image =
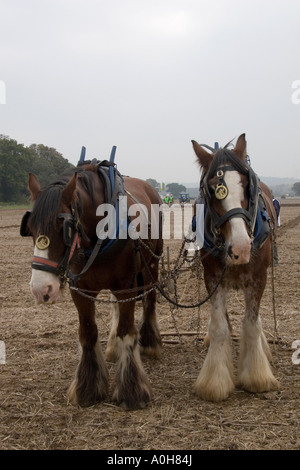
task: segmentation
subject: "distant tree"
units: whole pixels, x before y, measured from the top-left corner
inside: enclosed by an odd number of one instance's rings
[[[31,150],[27,148],[22,144],[18,144],[15,140],[11,139],[6,136],[0,136],[0,200],[3,202],[25,202],[27,199],[27,188],[28,172],[32,170],[34,160],[34,156]]]
[[[29,148],[32,152],[34,156],[34,160],[32,172],[37,176],[42,187],[48,184],[66,170],[74,167],[56,149],[40,144],[32,144]]]
[[[146,180],[146,181],[150,184],[157,190],[159,190],[160,184],[154,179],[150,178]]]
[[[31,172],[37,176],[42,187],[48,184],[66,170],[74,166],[53,148],[47,147],[41,144],[33,144],[29,148],[6,136],[0,135],[0,200],[3,202],[13,202],[17,203],[24,202],[28,202],[28,193],[27,189],[28,173]]]
[[[292,189],[294,192],[296,196],[300,196],[300,182],[296,182],[295,184],[294,182]]]
[[[183,185],[176,183],[171,183],[166,185],[166,190],[172,194],[173,194],[174,197],[178,198],[180,193],[180,192],[184,192],[186,191],[186,187]]]

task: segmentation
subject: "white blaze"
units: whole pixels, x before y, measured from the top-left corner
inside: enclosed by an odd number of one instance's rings
[[[55,275],[49,272],[35,269],[32,269],[32,275],[30,283],[31,292],[36,298],[39,303],[45,302],[52,303],[58,299],[60,291],[60,285],[59,278]],[[49,259],[48,254],[48,249],[44,250],[40,250],[35,245],[34,250],[34,256]]]
[[[229,221],[231,228],[231,240],[227,240],[232,247],[233,254],[239,256],[236,260],[237,264],[248,262],[250,258],[251,244],[244,219],[240,217],[231,217]],[[242,207],[241,203],[244,198],[244,190],[241,183],[239,173],[236,171],[225,172],[224,179],[228,189],[228,195],[223,201],[223,206],[227,213],[231,209]]]

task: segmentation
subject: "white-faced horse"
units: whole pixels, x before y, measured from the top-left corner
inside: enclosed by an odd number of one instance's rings
[[[68,394],[71,401],[82,406],[89,406],[105,398],[108,393],[108,370],[102,353],[95,316],[94,298],[103,289],[109,289],[114,295],[114,310],[112,328],[107,344],[106,359],[117,362],[116,375],[112,392],[113,400],[127,409],[140,408],[151,398],[151,388],[141,362],[139,344],[147,354],[158,354],[161,343],[155,312],[156,292],[154,288],[143,297],[143,316],[138,332],[134,317],[136,293],[143,291],[150,281],[149,274],[157,281],[158,275],[158,262],[163,246],[160,216],[151,215],[151,204],[160,204],[160,197],[152,186],[136,178],[122,177],[112,165],[105,161],[94,164],[86,164],[42,189],[37,179],[32,173],[29,177],[29,188],[34,204],[32,211],[26,213],[22,220],[21,235],[33,237],[34,253],[32,264],[31,290],[39,303],[55,303],[66,280],[74,287],[92,292],[89,298],[82,296],[78,290],[71,290],[71,295],[79,314],[79,337],[82,349],[81,359],[75,377]],[[97,225],[107,217],[105,211],[100,214],[97,210],[105,205],[105,210],[113,208],[118,212],[120,196],[128,195],[125,220],[120,221],[116,236],[106,239],[98,238]],[[134,239],[127,234],[127,223],[129,229],[134,221],[126,220],[130,210],[137,200],[149,215],[143,245],[139,244],[140,239]],[[121,223],[125,223],[126,237],[120,238]],[[155,225],[157,237],[150,240],[150,232]]]
[[[235,148],[231,151],[226,147],[210,154],[198,142],[191,141],[202,171],[200,198],[205,205],[204,244],[202,250],[205,282],[208,293],[213,290],[225,268],[225,274],[219,286],[211,299],[211,314],[208,332],[209,347],[205,360],[195,384],[195,392],[204,399],[214,401],[225,400],[234,389],[236,384],[232,357],[230,324],[228,320],[226,302],[228,292],[231,288],[244,290],[245,314],[242,324],[237,382],[243,388],[251,392],[269,391],[278,388],[279,384],[272,372],[269,361],[271,356],[268,344],[262,329],[259,311],[261,299],[266,285],[267,271],[271,261],[272,244],[270,226],[275,227],[275,214],[272,202],[272,194],[268,187],[262,183],[247,162],[245,133],[238,138]]]

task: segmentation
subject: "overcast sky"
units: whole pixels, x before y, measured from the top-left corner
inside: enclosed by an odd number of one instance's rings
[[[245,131],[253,169],[261,176],[293,177],[300,179],[300,0],[0,0],[0,79],[2,94],[0,109],[0,132],[26,145],[37,143],[53,147],[72,163],[77,164],[83,144],[87,149],[87,158],[108,159],[113,145],[117,145],[116,162],[121,173],[146,179],[153,178],[158,181],[186,183],[198,181],[199,173],[190,139],[213,146],[216,140],[222,146]]]

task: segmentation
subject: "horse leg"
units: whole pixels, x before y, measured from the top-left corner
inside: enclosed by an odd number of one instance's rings
[[[232,328],[231,324],[227,310],[226,310],[225,314],[226,320],[227,321],[230,333],[231,335],[232,333]],[[208,331],[204,338],[204,345],[207,349],[209,347],[210,339],[209,341],[209,336]]]
[[[152,291],[143,298],[143,315],[140,328],[140,340],[139,338],[140,348],[142,353],[149,356],[158,358],[161,354],[162,342],[160,334],[155,310],[156,298],[156,291]]]
[[[233,364],[232,358],[230,330],[226,316],[226,295],[227,291],[220,286],[211,299],[211,316],[208,330],[209,338],[209,348],[199,375],[194,385],[195,393],[204,399],[217,402],[226,399],[235,387],[234,383]]]
[[[157,321],[155,309],[156,301],[156,291],[152,291],[145,295],[142,300],[143,306],[143,315],[141,320],[139,329],[140,333],[139,338],[140,352],[148,356],[157,358],[160,357],[162,343]],[[117,341],[117,328],[118,326],[120,313],[119,308],[119,304],[115,302],[116,297],[112,295],[111,299],[114,301],[112,305],[112,322],[106,350],[106,360],[110,362],[116,362],[120,354]]]
[[[119,322],[120,311],[119,310],[119,305],[115,296],[111,293],[112,309],[112,320],[110,332],[107,344],[105,355],[108,362],[116,362],[120,355],[120,351],[118,351],[117,334],[117,330]]]
[[[119,303],[119,320],[116,332],[116,341],[118,354],[117,367],[113,395],[113,399],[125,409],[134,409],[143,408],[147,402],[151,399],[151,388],[142,365],[138,341],[138,332],[134,324],[134,308],[135,302]]]
[[[84,407],[93,405],[97,402],[102,400],[106,397],[108,390],[108,374],[102,351],[98,339],[98,331],[95,319],[95,306],[93,301],[85,299],[77,294],[73,291],[70,292],[79,314],[79,336],[82,352],[80,361],[75,378],[68,391],[68,398],[73,404],[77,404]]]
[[[140,324],[140,336],[139,340],[141,352],[146,355],[158,358],[161,353],[162,343],[158,325],[157,322],[156,312],[155,308],[156,304],[156,292],[157,291],[153,290],[144,296],[142,300],[143,306],[143,315]]]
[[[241,337],[238,376],[239,385],[246,390],[255,393],[279,389],[279,381],[273,375],[269,361],[271,354],[268,344],[262,329],[259,313],[260,302],[265,286],[265,282],[257,283],[245,289],[245,298],[246,312],[243,320]]]

